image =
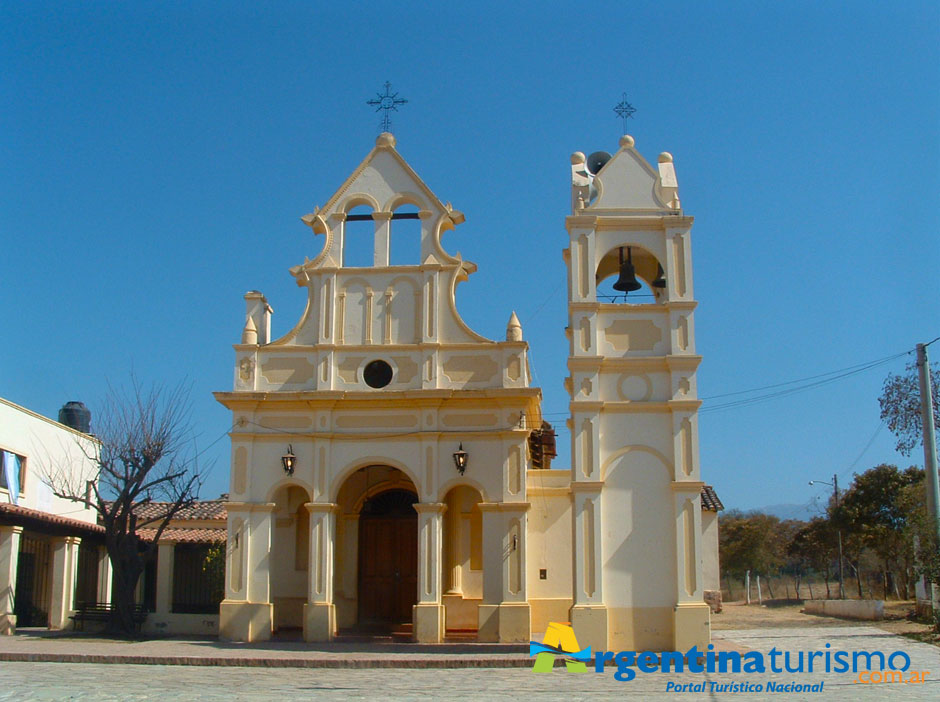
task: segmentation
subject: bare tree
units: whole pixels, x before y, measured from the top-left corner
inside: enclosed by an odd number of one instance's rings
[[[172,518],[196,500],[205,474],[200,468],[194,450],[190,419],[189,389],[181,384],[171,389],[156,384],[145,390],[133,376],[129,388],[109,388],[105,403],[92,428],[98,441],[88,456],[96,468],[93,476],[76,474],[66,466],[44,466],[43,477],[58,497],[94,507],[105,530],[106,546],[113,573],[112,606],[114,611],[108,628],[115,633],[133,634],[134,630],[135,590],[146,563],[154,554],[160,537]],[[154,502],[165,503],[166,508],[151,516],[152,509],[147,511],[147,517],[138,519],[139,507]],[[142,541],[137,532],[142,526],[155,531],[152,541]]]

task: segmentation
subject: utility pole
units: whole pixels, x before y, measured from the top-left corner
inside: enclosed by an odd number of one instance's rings
[[[843,550],[841,532],[841,528],[837,530],[838,536],[839,564],[839,583],[840,599],[844,600],[845,598],[843,559]],[[834,497],[835,501],[834,504],[837,509],[839,505],[840,499],[838,485],[838,477],[836,473],[833,476]]]
[[[916,347],[917,353],[917,364],[919,371],[922,425],[927,493],[927,506],[929,514],[932,519],[936,540],[934,545],[940,545],[940,481],[938,481],[938,471],[936,442],[929,363],[926,345],[919,342]],[[936,585],[931,583],[933,609],[936,614],[940,605],[940,594]]]

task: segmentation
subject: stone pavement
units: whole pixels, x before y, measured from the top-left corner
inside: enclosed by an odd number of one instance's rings
[[[911,658],[910,670],[930,671],[924,684],[859,684],[854,673],[638,673],[630,682],[617,682],[612,666],[601,673],[572,674],[561,669],[538,675],[527,668],[497,668],[419,669],[398,667],[357,669],[318,668],[198,667],[191,665],[122,665],[91,663],[0,662],[0,700],[127,700],[182,699],[195,701],[302,699],[347,700],[383,698],[417,700],[444,699],[505,700],[508,695],[536,699],[592,700],[620,698],[678,699],[718,699],[730,694],[754,701],[789,699],[830,700],[934,700],[940,698],[940,648],[917,643],[871,626],[827,627],[724,631],[715,633],[716,649],[769,653],[774,647],[781,651],[824,651],[827,642],[833,650],[903,651]],[[318,650],[304,656],[299,641],[296,648],[276,643],[265,649],[264,657],[276,651],[283,660],[302,660],[370,656],[390,661],[385,665],[401,665],[408,658],[448,656],[405,646],[404,652]],[[703,683],[763,685],[762,692],[667,692],[667,684]],[[822,692],[776,693],[766,691],[768,683],[824,684]],[[182,647],[189,651],[208,642],[165,641],[121,644],[107,641],[109,646],[140,647]],[[36,638],[16,636],[0,640],[0,654],[37,647]],[[44,639],[37,644],[49,650],[77,639]],[[103,651],[104,642],[89,640],[84,644],[87,654]],[[497,658],[501,654],[486,652],[474,654],[483,658]],[[246,656],[231,655],[232,663]]]

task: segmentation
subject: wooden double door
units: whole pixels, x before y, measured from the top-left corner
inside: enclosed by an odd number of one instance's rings
[[[380,509],[384,506],[380,500],[377,508],[364,509],[359,522],[359,564],[358,593],[359,627],[365,629],[392,629],[412,621],[412,608],[417,601],[417,515],[411,506],[417,499],[410,493],[394,496],[383,493],[385,503],[392,502],[391,509]]]

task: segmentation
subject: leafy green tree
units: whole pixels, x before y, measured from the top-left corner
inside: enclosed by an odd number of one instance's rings
[[[759,512],[743,513],[737,510],[732,510],[721,516],[719,531],[719,540],[720,560],[728,576],[744,580],[747,570],[765,575],[779,572],[785,558],[785,545],[779,537],[781,521],[777,517]]]
[[[831,598],[830,577],[833,562],[838,558],[837,537],[836,531],[828,518],[816,517],[806,523],[795,532],[787,546],[788,563],[796,578],[795,586],[797,599],[801,598],[800,589],[802,578],[813,572],[824,574],[827,598]]]
[[[913,492],[910,488],[923,480],[923,471],[914,467],[901,472],[896,466],[883,464],[857,476],[837,504],[831,505],[830,514],[835,525],[851,536],[855,536],[861,544],[869,549],[877,556],[881,568],[883,593],[886,598],[891,588],[892,574],[901,569],[908,573],[914,559],[913,535],[916,524],[912,513],[911,502]],[[905,589],[909,577],[905,574]]]

